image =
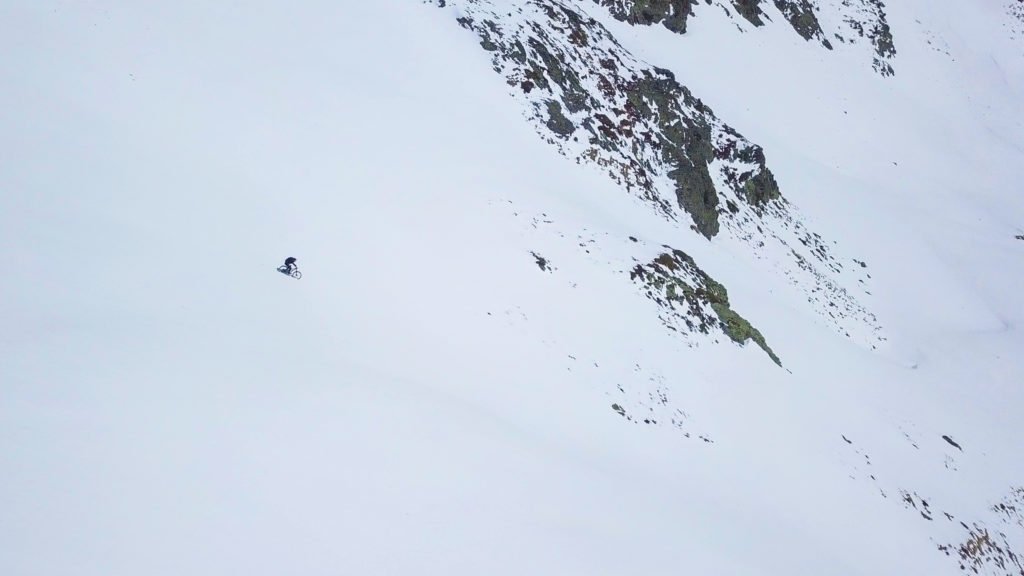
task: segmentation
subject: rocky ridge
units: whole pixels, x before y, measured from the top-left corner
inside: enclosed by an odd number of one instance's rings
[[[490,52],[493,69],[502,75],[538,133],[564,155],[581,164],[597,167],[622,187],[648,204],[661,217],[677,222],[689,220],[689,227],[709,240],[723,235],[746,245],[750,256],[771,266],[805,294],[809,304],[837,331],[872,347],[882,340],[879,322],[862,303],[870,277],[863,262],[838,259],[822,236],[808,229],[796,208],[784,198],[768,165],[764,151],[716,116],[711,108],[678,81],[671,71],[640,61],[625,49],[602,24],[587,14],[580,4],[562,0],[524,0],[511,6],[491,0],[447,0],[444,5],[454,9],[459,24],[477,34],[482,48]]]
[[[745,319],[731,308],[727,290],[698,267],[692,258],[682,251],[665,246],[666,251],[647,264],[637,264],[630,273],[630,278],[642,286],[648,298],[657,303],[661,310],[660,319],[670,330],[696,332],[709,335],[713,330],[722,332],[735,342],[742,345],[751,340],[758,346],[777,364],[781,366],[781,361],[766,343],[764,336]]]
[[[834,40],[844,45],[867,41],[873,49],[873,68],[884,76],[894,75],[892,62],[896,55],[892,34],[886,18],[884,0],[771,0],[703,0],[704,5],[716,6],[732,17],[742,20],[754,27],[764,26],[772,21],[771,6],[778,10],[774,14],[784,20],[805,40],[814,41],[830,51]],[[656,2],[648,0],[592,0],[605,8],[618,20],[638,25],[660,24],[671,31],[682,34],[686,32],[688,22],[695,14],[695,7],[700,6],[699,0],[668,0]],[[824,27],[818,15],[823,12],[838,15],[833,24]]]

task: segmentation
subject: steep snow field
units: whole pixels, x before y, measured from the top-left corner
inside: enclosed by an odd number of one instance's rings
[[[902,2],[889,7],[898,50],[893,78],[881,78],[851,49],[830,53],[777,26],[737,33],[736,24],[706,7],[687,36],[626,26],[586,5],[637,57],[670,69],[721,116],[763,147],[784,194],[848,256],[865,261],[885,344],[872,351],[825,327],[787,280],[737,242],[705,239],[660,218],[601,174],[561,158],[523,120],[474,35],[459,28],[449,10],[401,0],[338,3],[318,0],[300,3],[1,2],[0,29],[0,246],[9,263],[0,292],[0,569],[2,575],[221,574],[959,574],[937,546],[963,543],[964,525],[982,525],[1024,552],[1024,523],[990,509],[1024,485],[1023,241],[1024,227],[1024,67],[998,2]],[[752,345],[689,341],[664,329],[652,304],[624,279],[639,252],[653,259],[666,242],[685,250],[730,288],[730,299],[768,338],[784,369]],[[298,282],[273,271],[286,256],[295,256],[305,276]]]

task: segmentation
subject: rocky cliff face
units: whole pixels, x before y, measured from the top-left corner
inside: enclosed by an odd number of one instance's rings
[[[785,199],[767,163],[765,151],[717,116],[710,106],[684,86],[671,71],[637,60],[584,7],[601,10],[600,6],[553,0],[526,0],[511,5],[490,0],[449,0],[444,4],[455,9],[459,24],[479,36],[481,48],[491,53],[492,68],[502,76],[540,136],[577,163],[598,167],[624,189],[645,201],[661,217],[685,224],[708,240],[724,237],[746,244],[751,258],[764,259],[806,293],[809,304],[837,331],[873,347],[882,338],[876,318],[860,301],[870,278],[862,262],[835,257],[823,237],[807,228],[795,207]],[[692,2],[627,2],[619,0],[601,3],[615,14],[635,22],[658,23],[682,30]],[[813,38],[817,34],[810,5],[805,2],[780,2]],[[762,18],[759,2],[738,2],[752,18]]]
[[[716,5],[732,16],[739,18],[756,27],[771,23],[774,16],[780,16],[805,40],[817,42],[827,49],[833,50],[832,40],[842,43],[869,42],[873,49],[873,67],[882,75],[889,76],[894,73],[892,62],[896,54],[892,34],[886,19],[883,0],[774,0],[770,3],[766,0],[703,0],[706,5]],[[644,25],[661,24],[673,32],[686,33],[688,20],[695,14],[694,7],[700,4],[695,0],[653,1],[649,0],[593,0],[608,9],[615,18],[633,24]],[[824,29],[818,15],[823,10],[836,15],[836,21],[829,29]],[[771,13],[771,7],[778,11]]]

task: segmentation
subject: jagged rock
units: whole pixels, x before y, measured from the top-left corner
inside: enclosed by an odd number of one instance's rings
[[[640,61],[616,41],[605,27],[585,13],[578,2],[563,0],[521,0],[513,5],[497,0],[446,0],[461,25],[478,35],[482,47],[490,52],[493,69],[502,75],[541,137],[578,163],[596,166],[627,191],[649,203],[661,216],[674,221],[689,219],[691,228],[710,240],[725,230],[730,237],[749,245],[753,259],[772,253],[772,265],[803,290],[814,309],[841,333],[874,346],[880,339],[878,321],[844,286],[841,276],[849,273],[821,237],[805,228],[795,208],[784,198],[762,150],[716,116],[712,109],[680,83],[670,71]],[[864,277],[853,279],[852,287],[866,293]],[[621,1],[609,3],[621,8],[632,4]],[[663,13],[675,17],[683,13],[669,10]],[[651,8],[664,4],[643,4]]]
[[[873,50],[873,68],[884,76],[891,76],[894,72],[891,62],[896,53],[891,31],[886,20],[884,0],[773,0],[773,4],[797,33],[806,40],[816,40],[827,49],[833,49],[829,35],[842,42],[853,42],[853,36],[869,41]],[[679,33],[686,33],[688,20],[694,15],[693,6],[697,4],[696,0],[592,0],[607,8],[616,19],[639,25],[661,24],[670,30]],[[710,0],[704,0],[708,4],[718,4],[729,13],[730,9],[754,26],[763,26],[772,18],[763,10],[766,0]],[[817,15],[822,9],[823,4],[837,15],[835,28],[826,33]]]
[[[891,76],[895,73],[890,61],[895,57],[896,52],[892,34],[886,18],[884,3],[880,0],[843,0],[842,6],[848,10],[844,17],[844,22],[862,38],[867,39],[873,45],[875,54],[873,63],[875,70],[884,76]]]
[[[620,46],[603,26],[557,0],[526,0],[519,9],[524,20],[499,24],[496,8],[489,0],[470,1],[460,23],[480,34],[482,47],[495,53],[493,65],[532,102],[533,116],[549,130],[548,138],[569,155],[606,167],[611,177],[653,204],[666,216],[675,217],[674,205],[683,208],[701,233],[710,239],[719,232],[720,195],[711,172],[713,162],[730,163],[728,182],[736,199],[755,205],[782,197],[765,163],[763,151],[723,123],[667,70],[641,64]],[[656,184],[663,176],[673,183],[673,197],[666,197]]]
[[[764,26],[763,18],[764,14],[760,6],[762,0],[732,0],[732,4],[738,13],[752,24],[756,26]]]
[[[659,23],[674,32],[685,33],[687,21],[697,0],[594,0],[600,4],[608,8],[611,14],[618,19],[633,24],[640,24],[647,25]]]
[[[662,311],[659,317],[668,328],[678,332],[682,331],[709,334],[719,330],[736,343],[743,344],[751,340],[765,351],[774,362],[781,366],[781,362],[768,345],[760,332],[730,307],[727,290],[698,267],[694,260],[684,252],[666,246],[667,251],[645,265],[638,264],[630,273],[630,278],[641,285],[648,298],[658,304]]]
[[[806,40],[817,39],[826,49],[832,50],[832,45],[826,38],[810,0],[774,0],[775,5],[789,22],[797,33]]]

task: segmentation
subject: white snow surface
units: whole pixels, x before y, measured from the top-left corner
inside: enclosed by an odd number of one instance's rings
[[[407,0],[224,3],[7,0],[0,7],[0,244],[8,265],[0,289],[0,575],[459,574],[954,575],[961,569],[936,547],[965,540],[962,522],[1002,533],[1016,552],[1024,552],[1024,524],[990,510],[1024,483],[1024,303],[1024,193],[1024,57],[1005,3],[904,0],[886,5],[897,48],[892,79],[877,75],[856,46],[827,51],[778,24],[739,32],[734,19],[702,5],[688,35],[618,23],[592,3],[578,2],[640,59],[670,70],[725,121],[763,148],[784,195],[845,254],[865,261],[873,283],[868,302],[888,340],[873,351],[824,326],[802,293],[738,242],[707,240],[660,217],[597,171],[569,162],[535,134],[473,34],[457,26],[454,11]],[[785,366],[780,369],[755,345],[686,342],[660,324],[653,304],[627,279],[630,267],[659,255],[663,243],[684,250],[729,290],[733,307],[760,329]],[[295,256],[305,276],[297,282],[274,271],[285,256]],[[531,251],[546,257],[554,270],[540,271]]]

